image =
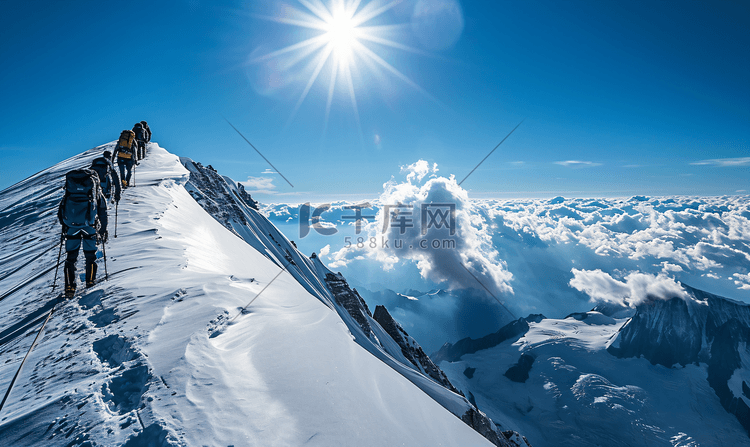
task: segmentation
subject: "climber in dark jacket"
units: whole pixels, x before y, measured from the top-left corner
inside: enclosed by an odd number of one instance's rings
[[[102,192],[108,201],[112,196],[112,187],[114,187],[114,201],[119,203],[121,196],[121,186],[119,177],[112,162],[112,155],[110,151],[104,151],[102,157],[97,158],[92,161],[91,167],[98,175]]]
[[[138,151],[138,159],[141,160],[145,157],[145,147],[147,140],[147,133],[142,123],[139,122],[134,125],[133,131],[135,134],[135,140],[137,145]]]
[[[144,120],[140,122],[143,126],[146,132],[146,141],[147,143],[151,141],[151,138],[152,134],[150,128],[145,120]]]
[[[76,202],[71,202],[66,193],[61,202],[58,209],[58,219],[62,226],[63,235],[65,239],[65,248],[67,255],[64,268],[65,286],[65,295],[70,298],[75,294],[76,286],[75,274],[76,270],[75,265],[82,245],[86,262],[85,269],[86,287],[94,286],[97,268],[96,261],[97,244],[100,239],[105,244],[108,238],[107,227],[108,223],[106,199],[101,192],[97,182],[92,193],[93,205],[96,211],[94,216],[89,215],[88,205],[84,207],[74,206]],[[98,176],[93,170],[82,170],[79,172],[88,172],[92,176]]]

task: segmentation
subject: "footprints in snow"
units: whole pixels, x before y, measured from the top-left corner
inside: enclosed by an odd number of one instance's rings
[[[112,368],[117,368],[121,372],[102,385],[101,391],[104,401],[108,403],[111,410],[124,415],[138,408],[143,396],[148,389],[148,383],[151,377],[147,366],[143,364],[141,356],[133,350],[129,341],[117,335],[110,335],[93,343],[93,349],[100,361]]]
[[[138,434],[130,438],[122,447],[140,447],[144,446],[163,447],[168,447],[173,445],[167,439],[169,433],[157,424],[151,424]]]
[[[107,369],[111,370],[109,377],[94,390],[112,414],[120,415],[118,430],[135,430],[125,444],[131,446],[151,445],[160,446],[172,445],[167,441],[169,433],[156,422],[144,428],[139,412],[146,407],[146,394],[153,384],[161,385],[155,381],[143,356],[133,346],[129,338],[116,334],[110,334],[93,342],[90,347],[103,368],[101,372],[107,374]],[[131,308],[123,312],[119,308],[137,298],[125,293],[123,289],[103,290],[99,289],[80,297],[77,303],[90,314],[87,318],[95,328],[106,328],[124,320],[137,313],[136,309]],[[117,306],[107,307],[103,301],[107,295],[117,295]],[[95,400],[91,395],[85,401]]]
[[[210,321],[207,329],[209,334],[209,339],[214,338],[222,334],[225,328],[229,321],[229,312],[225,310],[223,314],[219,315],[216,319]]]
[[[138,409],[143,396],[148,389],[148,383],[151,378],[147,365],[138,364],[116,376],[102,386],[102,393],[104,401],[108,403],[112,411],[117,412],[123,415]]]
[[[136,353],[132,350],[129,342],[125,339],[117,335],[111,335],[93,343],[93,349],[102,363],[105,363],[112,367],[118,367],[124,363],[136,358]]]
[[[168,439],[170,433],[157,423],[153,423],[144,428],[139,411],[145,408],[144,397],[152,385],[156,383],[142,355],[135,350],[128,339],[118,335],[112,334],[93,343],[92,348],[101,363],[115,369],[117,373],[104,383],[100,390],[102,401],[106,403],[110,411],[123,416],[119,426],[119,430],[124,430],[134,425],[140,425],[142,430],[130,436],[123,446],[150,446],[165,447],[173,445]],[[166,385],[162,377],[161,382]]]

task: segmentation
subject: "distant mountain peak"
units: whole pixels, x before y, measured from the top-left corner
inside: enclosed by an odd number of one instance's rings
[[[677,364],[682,365],[703,363],[707,365],[709,383],[716,393],[725,409],[736,416],[750,435],[750,398],[744,395],[740,386],[733,391],[728,384],[729,379],[748,365],[743,365],[742,358],[750,358],[750,305],[708,293],[683,284],[692,298],[688,300],[678,298],[649,300],[637,306],[635,315],[623,326],[607,349],[611,354],[621,358],[642,356],[653,364],[659,364],[671,368]],[[750,371],[746,371],[742,376],[750,378]]]

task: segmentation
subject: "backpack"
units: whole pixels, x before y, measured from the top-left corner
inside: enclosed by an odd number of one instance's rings
[[[61,218],[63,223],[69,227],[81,227],[88,226],[95,227],[97,220],[97,208],[98,202],[101,192],[99,184],[98,176],[95,171],[88,169],[79,169],[68,172],[66,175],[65,190],[61,206]]]
[[[111,171],[111,166],[109,162],[104,158],[97,158],[92,162],[91,169],[97,173],[102,193],[106,197],[110,197],[111,193],[112,180]]]
[[[119,147],[127,152],[132,152],[132,148],[133,142],[135,138],[135,133],[131,130],[123,130],[118,140],[117,145]]]
[[[134,128],[133,130],[136,140],[146,141],[146,132],[145,130],[139,122]]]

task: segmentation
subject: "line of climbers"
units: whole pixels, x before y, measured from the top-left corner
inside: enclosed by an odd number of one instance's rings
[[[141,121],[134,126],[133,130],[123,130],[112,154],[108,149],[99,157],[92,161],[90,168],[72,170],[66,174],[64,193],[58,209],[58,218],[62,226],[61,245],[65,243],[66,257],[64,269],[65,295],[68,299],[76,294],[76,263],[82,245],[85,258],[85,287],[92,287],[95,283],[97,269],[96,260],[97,244],[102,244],[102,250],[108,239],[108,230],[107,202],[111,199],[117,209],[123,188],[136,185],[130,183],[133,169],[146,155],[146,145],[151,139],[151,131],[146,121]],[[119,177],[113,163],[116,159],[119,170]],[[106,268],[106,251],[104,263]]]

